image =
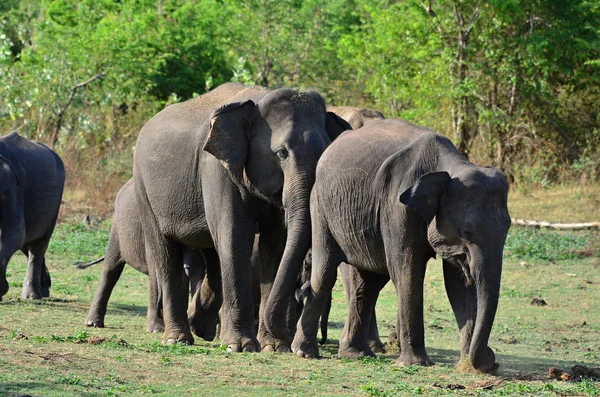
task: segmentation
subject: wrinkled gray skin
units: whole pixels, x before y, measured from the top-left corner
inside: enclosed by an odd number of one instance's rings
[[[137,140],[134,163],[137,197],[146,240],[146,257],[149,267],[154,268],[162,289],[165,330],[163,337],[165,343],[194,343],[183,308],[181,289],[182,255],[184,246],[194,249],[216,248],[220,261],[224,301],[221,317],[221,341],[232,351],[259,351],[261,347],[279,351],[289,351],[290,337],[285,314],[293,299],[295,279],[279,275],[298,274],[310,243],[309,198],[318,159],[331,140],[350,126],[332,113],[327,113],[322,97],[316,91],[301,92],[289,89],[269,90],[229,83],[197,98],[170,106],[158,114],[144,126]],[[264,324],[259,325],[260,345],[254,331],[252,292],[249,281],[250,260],[257,222],[261,237],[259,245],[271,270],[273,281],[261,280],[261,288],[272,290],[265,305]]]
[[[6,278],[6,271],[8,263],[15,252],[20,249],[28,258],[28,269],[23,285],[21,297],[28,299],[38,299],[49,296],[50,278],[45,262],[45,253],[56,223],[64,186],[65,174],[63,163],[57,154],[42,144],[27,140],[14,132],[0,138],[0,289],[0,298],[6,294],[9,288]]]
[[[126,264],[147,275],[149,271],[145,258],[144,236],[135,195],[135,187],[134,180],[130,179],[119,191],[115,200],[115,209],[107,248],[105,256],[96,261],[85,264],[79,262],[75,264],[78,268],[82,269],[98,263],[104,261],[103,269],[100,282],[86,320],[86,326],[104,327],[104,320],[110,296],[123,271]],[[207,340],[214,340],[218,319],[218,313],[222,299],[220,286],[213,291],[208,282],[204,283],[206,266],[204,253],[194,250],[184,249],[183,262],[185,272],[183,276],[183,285],[190,285],[190,291],[183,290],[187,305],[187,297],[191,291],[193,298],[193,302],[188,311],[189,320],[193,331],[196,335]],[[161,316],[161,302],[155,276],[149,278],[149,296],[147,316],[147,332],[164,332],[164,323]],[[207,249],[206,257],[215,259],[216,254]],[[217,273],[216,280],[220,279]]]
[[[356,293],[350,303],[348,319],[340,340],[340,356],[374,355],[366,342],[366,329],[378,292],[391,277],[397,291],[399,304],[397,326],[401,353],[396,363],[426,365],[433,364],[425,352],[423,318],[423,282],[427,260],[437,254],[442,256],[446,290],[460,330],[461,356],[477,370],[487,372],[495,368],[495,355],[487,344],[497,308],[502,266],[502,253],[510,222],[507,206],[508,185],[503,174],[494,168],[481,168],[465,160],[448,139],[428,130],[401,120],[384,120],[371,123],[359,130],[345,133],[328,148],[319,162],[316,181],[311,198],[313,267],[311,278],[311,290],[291,348],[297,355],[308,357],[317,356],[316,331],[318,317],[335,282],[336,267],[341,260],[350,263],[358,269],[352,285]]]
[[[327,106],[327,110],[334,113],[349,123],[353,130],[356,130],[373,121],[384,119],[384,115],[379,111],[373,109],[349,106]]]

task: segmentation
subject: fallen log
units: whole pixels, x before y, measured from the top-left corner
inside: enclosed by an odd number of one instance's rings
[[[519,226],[535,228],[546,228],[560,230],[593,230],[600,229],[600,222],[578,223],[554,223],[543,221],[537,221],[518,219],[511,218],[512,224],[516,226]]]

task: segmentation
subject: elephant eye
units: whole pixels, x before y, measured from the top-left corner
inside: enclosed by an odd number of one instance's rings
[[[284,160],[288,158],[289,154],[288,150],[285,148],[281,147],[281,148],[276,149],[275,153],[279,158],[280,160]]]

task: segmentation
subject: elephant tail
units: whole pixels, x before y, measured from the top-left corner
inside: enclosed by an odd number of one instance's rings
[[[105,257],[105,256],[102,257],[94,261],[87,263],[81,262],[79,261],[74,263],[73,265],[77,267],[79,269],[84,269],[104,261]]]

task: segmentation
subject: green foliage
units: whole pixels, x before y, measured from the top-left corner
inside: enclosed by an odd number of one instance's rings
[[[61,223],[57,225],[49,245],[48,253],[52,255],[68,255],[83,259],[96,259],[104,255],[108,242],[109,229],[110,225],[106,222],[99,228],[88,228],[82,223]]]
[[[543,230],[514,227],[509,232],[505,246],[505,254],[511,257],[528,260],[539,260],[552,261],[573,259],[591,256],[599,256],[600,252],[595,249],[594,245],[598,238],[598,234],[591,232],[571,232],[547,231]]]

